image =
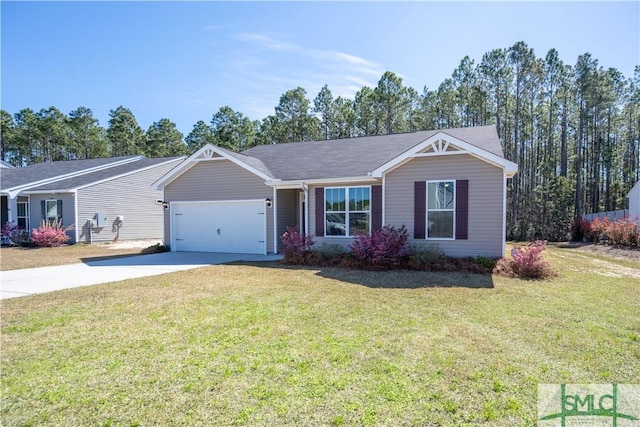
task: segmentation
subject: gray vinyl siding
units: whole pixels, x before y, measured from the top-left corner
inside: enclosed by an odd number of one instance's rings
[[[50,193],[48,194],[32,194],[29,199],[30,219],[30,225],[32,230],[40,227],[42,223],[42,209],[41,202],[44,200],[62,200],[62,216],[63,226],[70,239],[67,243],[71,244],[76,243],[75,238],[75,229],[77,225],[75,218],[75,193]]]
[[[278,240],[278,247],[280,247],[280,243],[279,239],[288,227],[293,227],[297,226],[300,230],[299,217],[299,195],[302,191],[295,189],[287,189],[285,190],[278,190],[277,195],[277,222],[278,224],[276,236]]]
[[[164,200],[169,202],[184,201],[212,201],[235,200],[274,199],[273,189],[267,186],[262,178],[227,160],[209,160],[199,162],[164,187]],[[267,252],[273,252],[274,242],[273,209],[267,209]],[[169,210],[165,211],[164,222],[165,245],[171,243]]]
[[[119,240],[153,239],[161,240],[163,236],[163,207],[154,203],[158,199],[162,200],[164,193],[160,190],[154,190],[151,186],[155,181],[177,165],[177,160],[86,187],[78,190],[78,234],[80,242],[105,242],[112,241],[116,236],[115,224],[117,216],[124,216],[118,235]],[[96,213],[104,213],[107,219],[105,227],[94,227],[90,231],[86,221],[94,217]]]
[[[384,192],[385,204],[384,223],[399,226],[403,224],[407,227],[411,243],[425,242],[425,240],[413,240],[414,206],[414,182],[436,180],[469,180],[469,219],[467,240],[450,240],[428,239],[429,242],[437,242],[448,255],[457,257],[478,255],[496,257],[503,256],[503,203],[504,181],[502,169],[469,155],[452,155],[448,156],[415,158],[386,175]]]
[[[315,193],[315,189],[319,187],[325,188],[334,187],[353,187],[379,185],[380,183],[364,182],[336,184],[335,183],[324,185],[309,186],[309,221],[308,234],[315,235],[315,212],[316,206]],[[320,236],[322,237],[315,236],[314,240],[317,246],[325,243],[328,244],[337,244],[347,248],[353,242],[354,238],[352,237],[330,236]]]

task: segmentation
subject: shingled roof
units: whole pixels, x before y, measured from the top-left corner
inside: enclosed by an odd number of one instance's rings
[[[23,186],[72,174],[104,167],[114,164],[138,160],[144,157],[137,155],[128,156],[90,159],[63,161],[48,162],[30,165],[25,167],[11,168],[0,168],[0,184],[3,191],[9,189]]]
[[[67,191],[87,186],[96,183],[108,180],[116,177],[172,161],[175,161],[183,157],[163,157],[161,158],[143,158],[134,162],[127,163],[89,173],[34,187],[28,189],[29,192]]]
[[[447,134],[495,155],[503,157],[501,145],[495,126],[481,126],[479,127],[424,131],[409,133],[327,140],[289,143],[257,146],[241,152],[246,158],[260,160],[260,169],[268,171],[269,175],[284,181],[357,177],[365,176],[383,164],[399,156],[439,132]]]

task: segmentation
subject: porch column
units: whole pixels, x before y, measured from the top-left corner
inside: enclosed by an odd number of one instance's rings
[[[17,225],[17,201],[18,195],[14,196],[10,195],[8,197],[8,222],[15,222]]]

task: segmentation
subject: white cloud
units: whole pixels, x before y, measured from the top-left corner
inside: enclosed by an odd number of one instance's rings
[[[233,37],[242,44],[226,65],[228,86],[243,89],[235,91],[237,95],[237,109],[254,118],[262,118],[269,114],[273,114],[274,107],[278,104],[280,96],[286,91],[299,86],[307,90],[307,98],[312,102],[322,86],[327,84],[335,97],[353,98],[356,92],[364,86],[374,87],[384,71],[383,66],[374,61],[351,54],[334,50],[312,49],[271,35],[259,33],[242,33]]]

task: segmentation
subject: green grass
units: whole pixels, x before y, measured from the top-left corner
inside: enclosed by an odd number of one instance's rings
[[[97,244],[91,245],[79,243],[73,245],[58,247],[36,247],[32,248],[16,247],[4,247],[0,249],[0,271],[4,271],[67,264],[77,263],[124,256],[139,255],[142,248],[113,248],[106,244]]]
[[[559,270],[559,277],[549,282],[524,281],[487,276],[409,272],[369,272],[333,269],[284,268],[276,264],[226,265],[2,301],[2,425],[269,425],[535,425],[538,383],[634,383],[640,376],[640,264],[584,254],[571,249],[552,248],[547,251],[549,261]]]

